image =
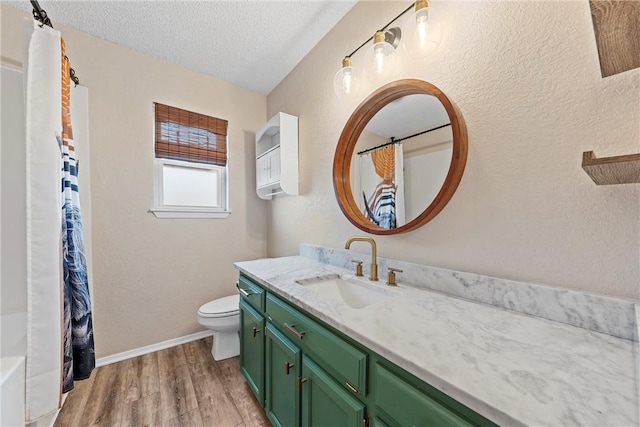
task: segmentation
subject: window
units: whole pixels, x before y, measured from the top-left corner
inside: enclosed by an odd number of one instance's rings
[[[154,207],[151,211],[159,218],[224,218],[229,215],[228,204],[227,121],[220,119],[157,103],[154,103],[155,116]]]

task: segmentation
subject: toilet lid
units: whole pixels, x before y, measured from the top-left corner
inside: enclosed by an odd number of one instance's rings
[[[239,295],[237,294],[214,300],[203,305],[199,308],[198,314],[204,317],[222,317],[236,314],[239,309]]]

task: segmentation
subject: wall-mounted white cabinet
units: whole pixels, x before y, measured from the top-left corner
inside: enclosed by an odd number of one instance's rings
[[[256,131],[256,187],[258,196],[263,199],[270,199],[277,194],[298,195],[298,117],[280,112],[273,117],[262,127]]]

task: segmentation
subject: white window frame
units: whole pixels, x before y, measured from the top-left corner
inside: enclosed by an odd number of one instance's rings
[[[227,218],[231,212],[229,209],[229,191],[228,166],[219,166],[215,165],[154,157],[154,206],[149,210],[158,218],[189,218],[212,219],[220,219]],[[208,207],[186,206],[165,205],[163,199],[163,173],[165,165],[174,165],[187,168],[213,170],[218,172],[218,193],[221,204],[219,207]]]

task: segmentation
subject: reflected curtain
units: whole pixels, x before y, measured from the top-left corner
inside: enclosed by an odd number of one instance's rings
[[[405,223],[404,206],[403,159],[402,144],[390,144],[360,155],[360,183],[362,195],[363,214],[375,224],[386,229],[397,228]]]
[[[95,366],[95,359],[91,304],[89,290],[87,265],[84,245],[78,185],[78,172],[72,128],[70,101],[70,64],[64,53],[64,40],[61,40],[62,48],[62,142],[61,147],[63,163],[62,174],[62,227],[64,310],[64,322],[63,327],[64,337],[63,374],[63,393],[73,389],[73,381],[88,378]]]

